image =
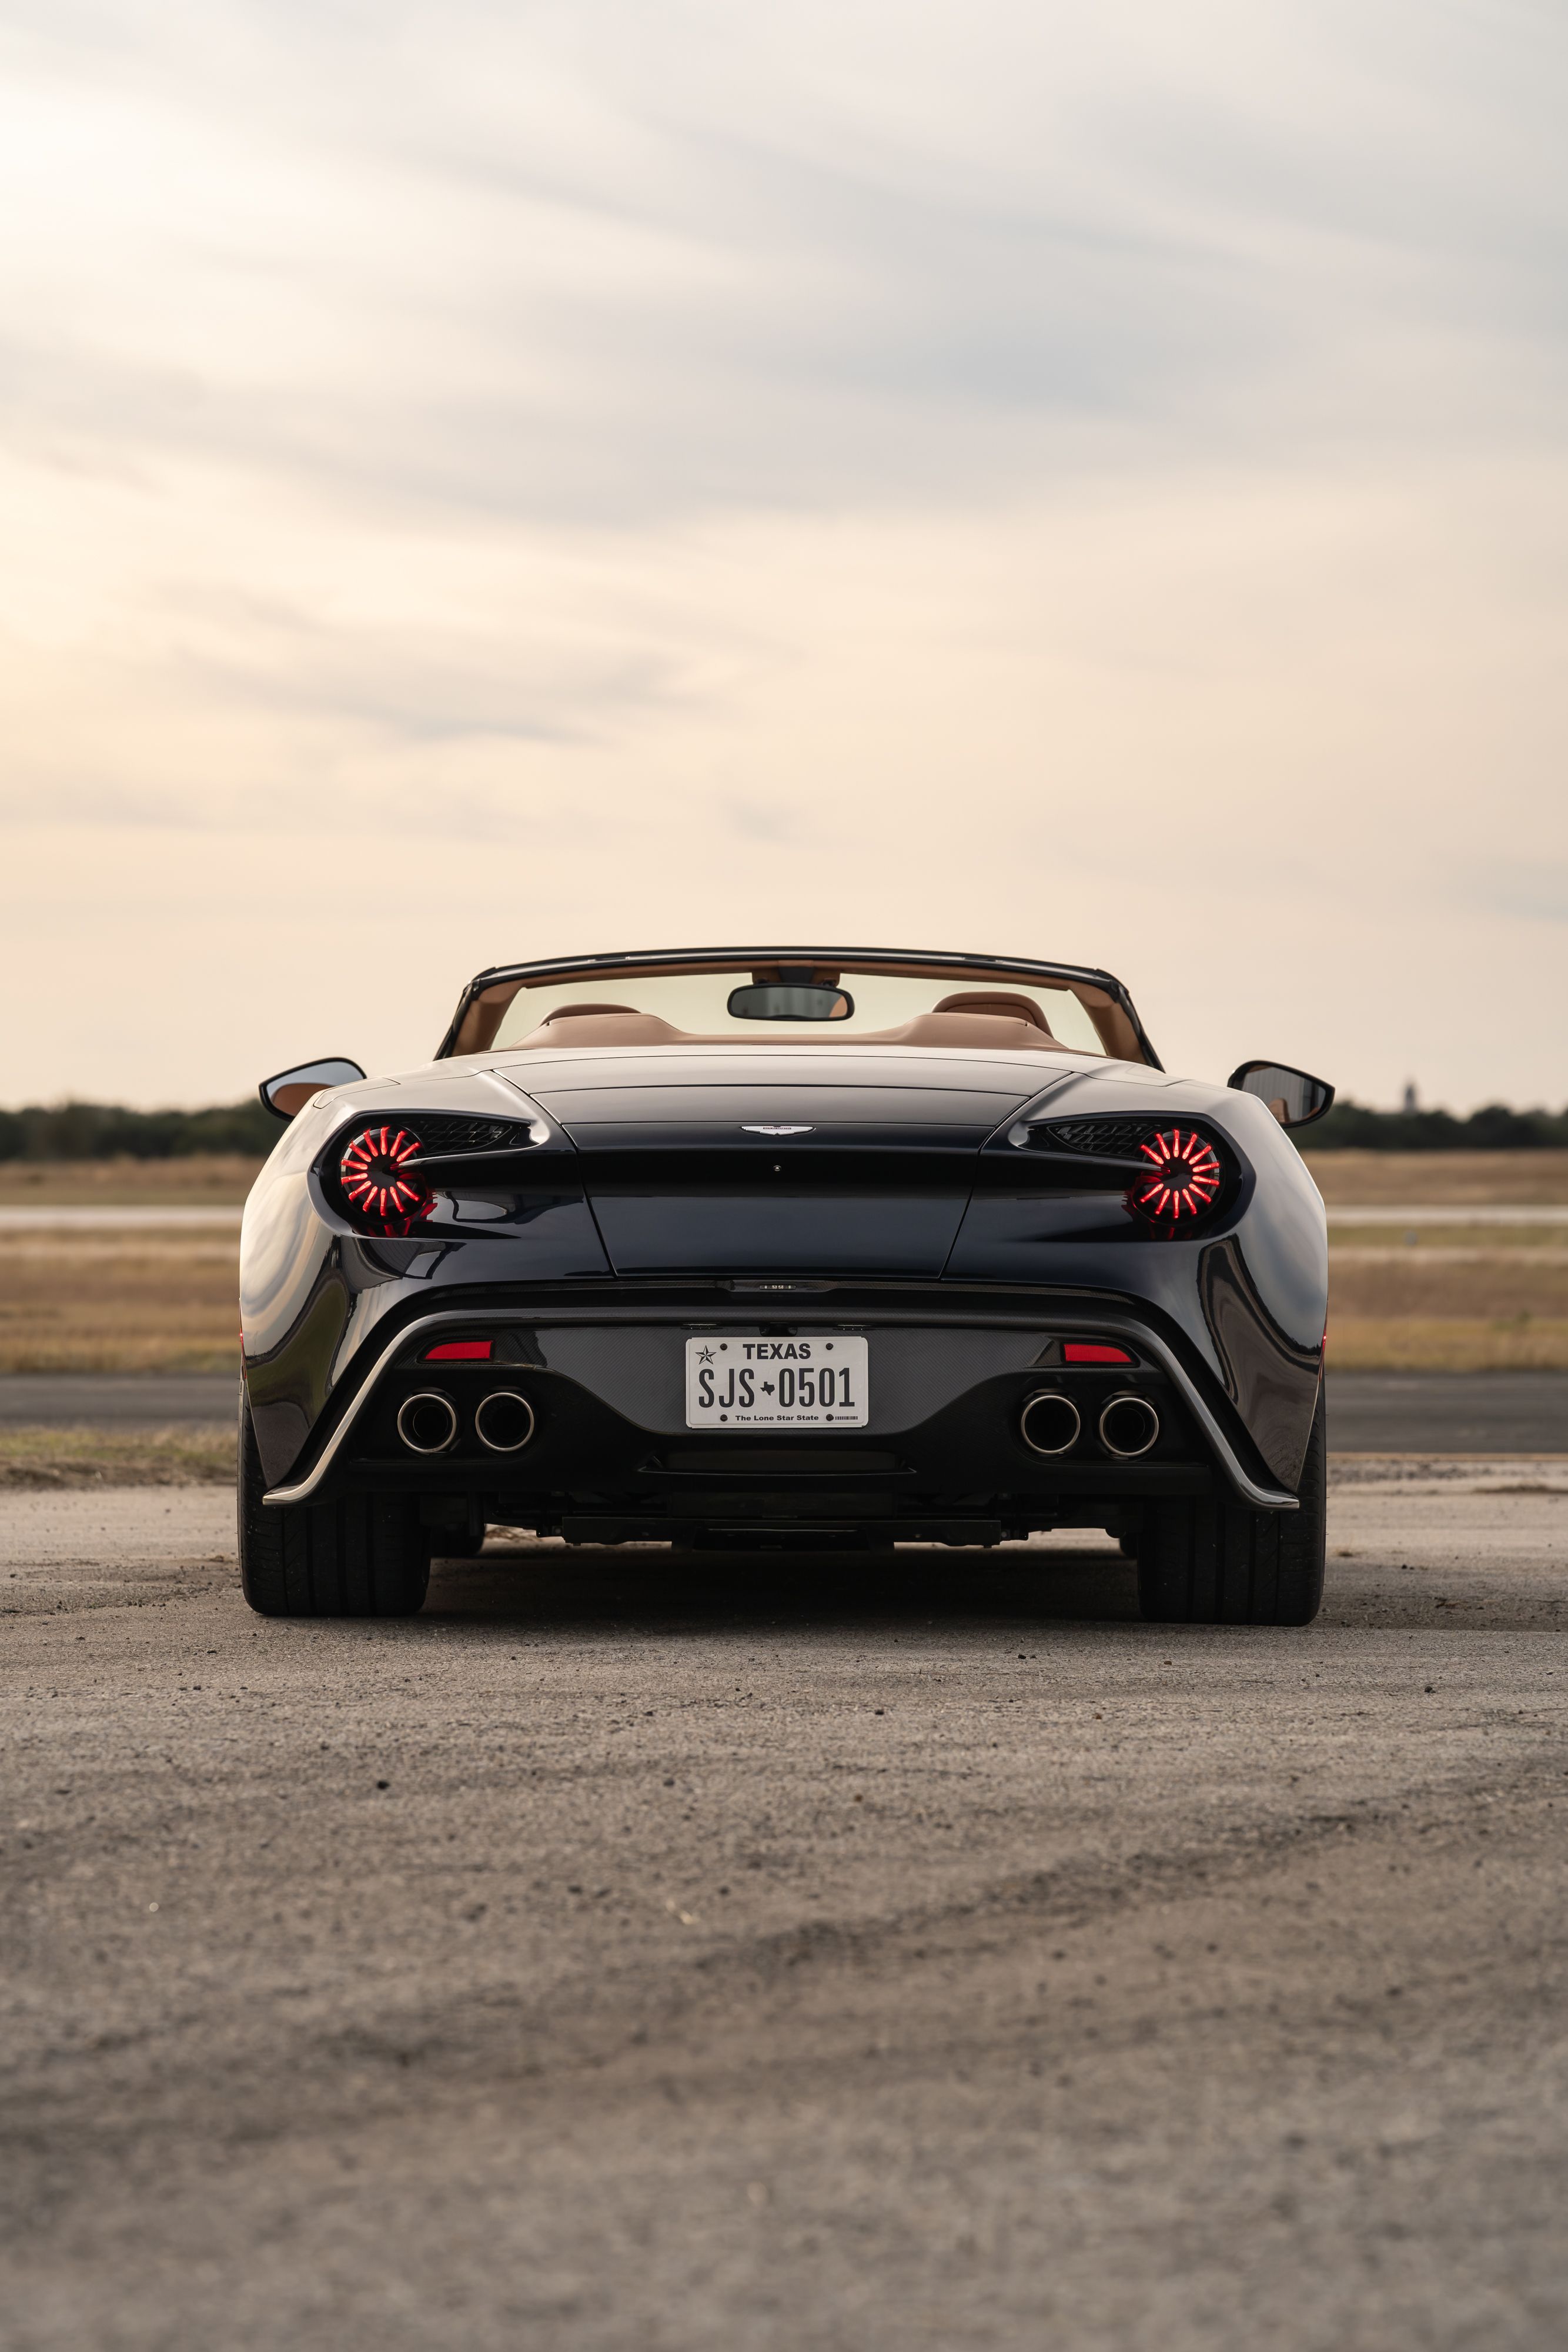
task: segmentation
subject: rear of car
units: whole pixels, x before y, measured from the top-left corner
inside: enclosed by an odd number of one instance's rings
[[[1060,1526],[1109,1528],[1135,1555],[1149,1614],[1302,1622],[1321,1580],[1322,1210],[1301,1161],[1265,1106],[1241,1094],[1173,1080],[1154,1063],[1035,1045],[838,1039],[826,1050],[784,1033],[758,1053],[711,1037],[614,1042],[601,1022],[648,1019],[634,1007],[586,1014],[568,998],[565,1020],[397,1078],[319,1093],[296,1118],[246,1211],[246,1396],[242,1508],[247,1593],[265,1611],[416,1608],[430,1556],[473,1549],[495,1523],[579,1543],[655,1542],[733,1549],[999,1543]]]

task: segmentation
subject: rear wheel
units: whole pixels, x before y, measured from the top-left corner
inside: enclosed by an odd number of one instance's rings
[[[1319,1613],[1323,1586],[1326,1530],[1326,1452],[1323,1398],[1321,1389],[1294,1512],[1256,1512],[1226,1500],[1162,1500],[1147,1506],[1136,1546],[1140,1612],[1148,1622],[1305,1626]]]
[[[254,1610],[271,1616],[402,1616],[416,1612],[423,1603],[429,1575],[429,1538],[420,1524],[416,1498],[397,1495],[357,1495],[318,1505],[263,1508],[265,1483],[247,1399],[242,1390],[237,1488],[239,1559],[244,1596]]]

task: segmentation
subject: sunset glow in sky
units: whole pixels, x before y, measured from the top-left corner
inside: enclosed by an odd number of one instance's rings
[[[1109,1],[892,0],[11,0],[0,8],[0,296],[5,350],[0,479],[0,952],[9,1001],[0,1101],[233,1099],[281,1064],[330,1050],[386,1069],[424,1058],[472,970],[534,952],[790,937],[1062,956],[1119,971],[1168,1064],[1216,1077],[1251,1055],[1301,1062],[1364,1099],[1568,1101],[1561,1009],[1568,971],[1568,16],[1546,0]]]

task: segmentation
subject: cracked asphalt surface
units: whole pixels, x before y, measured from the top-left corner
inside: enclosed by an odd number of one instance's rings
[[[1556,2347],[1568,2335],[1568,1461],[1354,1465],[1334,1492],[1329,1603],[1306,1632],[1143,1627],[1120,1556],[1052,1539],[988,1555],[915,1551],[886,1564],[518,1547],[438,1568],[426,1613],[405,1624],[262,1622],[238,1599],[227,1499],[211,1490],[8,1496],[0,1500],[4,1708],[0,2336],[9,2352],[110,2347],[629,2347],[643,2352],[888,2347]]]

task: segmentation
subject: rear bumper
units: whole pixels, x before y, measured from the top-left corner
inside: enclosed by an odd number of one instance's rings
[[[453,1303],[402,1322],[357,1378],[344,1383],[298,1472],[266,1495],[268,1507],[291,1507],[368,1488],[416,1492],[478,1517],[589,1541],[861,1534],[881,1540],[985,1542],[1049,1526],[1115,1524],[1154,1496],[1221,1490],[1255,1509],[1294,1510],[1298,1498],[1271,1478],[1218,1386],[1146,1313],[1110,1302],[970,1293],[965,1300],[862,1296],[851,1312],[824,1298],[810,1327],[866,1330],[873,1345],[873,1421],[862,1431],[703,1433],[685,1428],[676,1369],[697,1315],[626,1297],[544,1307]],[[1156,1409],[1161,1434],[1142,1458],[1118,1459],[1098,1435],[1099,1412],[1113,1392],[1141,1395]],[[1040,1455],[1020,1435],[1021,1408],[1042,1389],[1067,1392],[1081,1410],[1082,1437],[1061,1455]],[[502,1388],[525,1395],[536,1419],[533,1437],[514,1454],[487,1452],[476,1433],[475,1408],[486,1392]],[[398,1410],[412,1393],[434,1388],[453,1402],[457,1434],[438,1454],[413,1454],[397,1433]],[[457,1334],[492,1334],[511,1360],[432,1366],[419,1360],[432,1345]],[[1131,1368],[1065,1368],[1060,1344],[1076,1336],[1121,1341],[1138,1360]],[[703,1328],[758,1329],[760,1302],[736,1297],[722,1307],[702,1302]],[[804,1328],[806,1301],[790,1302],[789,1319]]]

